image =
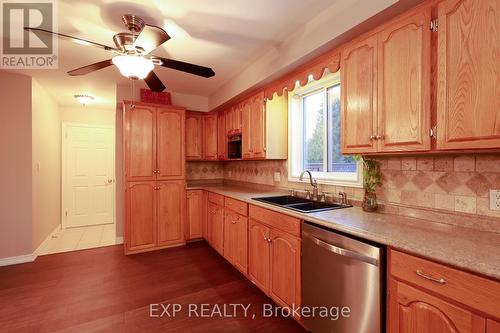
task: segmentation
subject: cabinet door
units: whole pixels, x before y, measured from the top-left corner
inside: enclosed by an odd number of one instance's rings
[[[156,171],[156,109],[151,107],[138,105],[132,107],[125,105],[125,173],[126,181],[147,181],[155,179]]]
[[[500,322],[495,321],[491,320],[487,320],[487,326],[486,333],[500,333]]]
[[[186,232],[188,240],[200,238],[203,236],[203,198],[203,190],[191,190],[187,192],[187,228],[187,232]]]
[[[268,240],[270,236],[270,229],[266,226],[254,220],[250,219],[248,229],[248,274],[251,281],[260,288],[263,292],[267,294],[269,293],[270,275],[270,244]]]
[[[266,154],[265,151],[265,143],[266,145],[265,136],[266,132],[265,115],[265,106],[264,93],[260,93],[252,98],[250,107],[251,129],[250,133],[251,139],[251,148],[254,158],[264,158]]]
[[[208,224],[207,229],[208,227],[209,233],[208,231],[209,242],[214,249],[222,255],[223,255],[224,241],[224,208],[217,205],[209,202],[208,206],[209,214]]]
[[[156,246],[157,231],[155,189],[156,187],[155,182],[136,182],[126,184],[126,196],[125,243],[125,251],[126,253],[148,249]]]
[[[347,47],[342,51],[341,78],[342,85],[341,94],[341,108],[342,112],[341,131],[342,153],[368,153],[377,151],[377,146],[375,138],[377,133],[377,35]]]
[[[301,255],[300,250],[300,246],[301,242],[299,238],[291,236],[276,229],[271,229],[270,240],[271,238],[270,263],[270,296],[280,305],[285,306],[300,305],[301,301],[301,286],[300,259]]]
[[[203,116],[203,138],[204,136],[203,145],[203,159],[208,160],[217,160],[217,141],[218,133],[217,128],[218,120],[216,114],[211,114]]]
[[[251,105],[250,101],[245,101],[242,106],[241,110],[242,120],[242,158],[244,159],[253,158],[252,139],[252,120]]]
[[[225,209],[224,242],[224,257],[243,273],[247,274],[247,218],[229,209]]]
[[[157,207],[158,242],[158,246],[168,246],[185,243],[183,229],[185,222],[185,202],[186,198],[184,181],[170,181],[166,182],[157,182]]]
[[[227,147],[227,135],[225,122],[226,116],[226,111],[222,111],[218,113],[217,122],[218,122],[217,129],[218,136],[217,137],[217,150],[218,160],[223,160],[227,159],[227,153],[226,155]]]
[[[485,319],[470,312],[407,285],[390,279],[390,289],[389,322],[390,333],[425,333],[429,332],[438,333],[479,333],[485,332]]]
[[[186,121],[185,128],[186,136],[185,140],[186,144],[186,160],[202,160],[202,150],[203,130],[202,115],[194,113],[188,112],[186,115]]]
[[[431,17],[430,8],[425,8],[408,18],[394,23],[379,34],[378,75],[378,135],[382,136],[378,141],[380,151],[421,151],[430,150],[430,138],[429,134],[431,122],[430,105],[430,90],[431,86],[430,71],[430,36],[431,32],[428,26]]]
[[[500,61],[500,4],[498,0],[446,0],[439,3],[438,10],[439,27],[438,32],[438,84],[437,107],[438,118],[437,149],[492,148],[500,148],[500,70],[498,70]]]
[[[157,180],[167,180],[184,179],[185,175],[185,147],[184,143],[185,137],[185,111],[181,110],[164,108],[159,108],[157,114]]]
[[[208,210],[208,192],[206,191],[202,191],[202,235],[204,239],[208,241],[208,224],[209,213]]]

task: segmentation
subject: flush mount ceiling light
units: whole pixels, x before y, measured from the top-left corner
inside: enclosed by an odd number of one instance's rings
[[[86,105],[91,103],[94,101],[94,97],[90,95],[84,94],[75,94],[74,97],[80,103],[85,106]]]
[[[122,55],[118,56],[114,56],[112,60],[113,64],[117,66],[121,74],[127,78],[137,80],[146,78],[153,69],[154,65],[152,61],[141,56],[131,55]]]

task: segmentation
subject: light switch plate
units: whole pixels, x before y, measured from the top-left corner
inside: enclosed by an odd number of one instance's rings
[[[275,172],[274,175],[274,181],[276,182],[280,182],[281,180],[281,173],[279,172]]]
[[[500,211],[500,190],[490,190],[490,210],[493,210]]]

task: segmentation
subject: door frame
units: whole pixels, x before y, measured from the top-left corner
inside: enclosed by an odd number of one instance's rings
[[[61,131],[61,228],[64,229],[68,227],[66,224],[65,196],[66,180],[66,159],[67,149],[66,132],[69,127],[98,128],[109,129],[113,130],[114,134],[112,137],[113,169],[113,197],[114,206],[113,209],[113,223],[116,229],[116,210],[117,206],[116,195],[116,127],[111,125],[102,125],[86,123],[68,122],[62,122]]]

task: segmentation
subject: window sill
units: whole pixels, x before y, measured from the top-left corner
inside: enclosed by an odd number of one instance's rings
[[[363,184],[358,181],[349,181],[347,180],[343,181],[339,180],[325,179],[316,178],[312,178],[315,179],[319,185],[340,186],[358,188],[363,188]],[[308,178],[304,180],[299,180],[299,177],[289,177],[288,180],[290,182],[299,183],[310,184],[310,182]]]

